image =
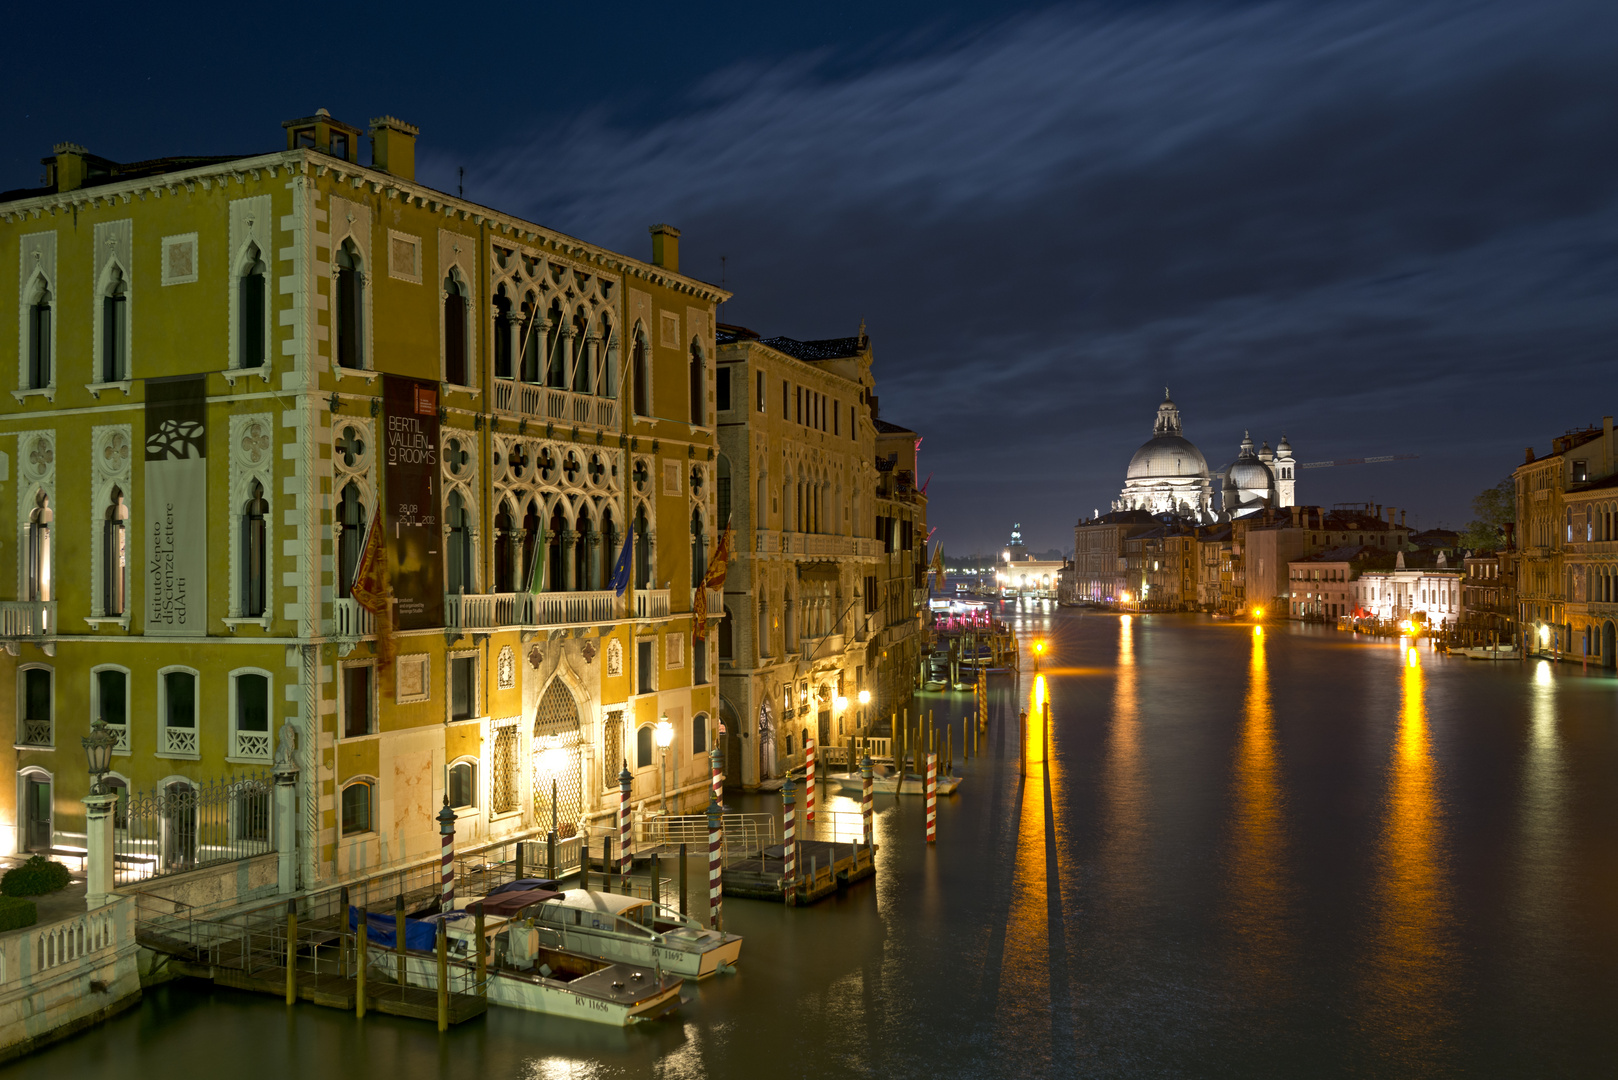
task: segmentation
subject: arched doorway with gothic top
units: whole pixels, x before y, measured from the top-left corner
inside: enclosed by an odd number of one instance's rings
[[[559,838],[575,836],[584,815],[583,788],[583,736],[579,708],[573,693],[562,679],[556,677],[547,686],[536,709],[533,730],[533,795],[536,826],[542,831],[549,830],[554,819]]]

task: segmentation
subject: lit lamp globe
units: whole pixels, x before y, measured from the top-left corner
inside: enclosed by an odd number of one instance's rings
[[[865,706],[869,704],[871,696],[868,690],[863,689],[858,692],[858,700],[861,706]]]
[[[654,730],[654,742],[661,749],[667,749],[671,744],[673,736],[673,727],[665,715],[656,724]]]
[[[110,769],[110,756],[117,737],[102,720],[96,719],[91,726],[90,734],[80,739],[86,755],[88,770],[94,781],[91,790],[91,795],[99,795],[104,793],[102,789],[102,778]]]
[[[566,754],[560,747],[553,745],[541,751],[539,758],[541,767],[547,772],[553,775],[560,774],[566,760]]]
[[[837,695],[834,699],[834,707],[840,711],[846,709],[849,699],[843,695]]]

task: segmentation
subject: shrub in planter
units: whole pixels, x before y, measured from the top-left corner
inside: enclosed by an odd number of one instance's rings
[[[0,880],[0,893],[14,897],[42,895],[65,887],[71,882],[68,870],[60,863],[35,854],[24,865],[8,870]]]
[[[0,932],[7,931],[35,924],[37,920],[37,907],[33,901],[9,896],[0,896]]]

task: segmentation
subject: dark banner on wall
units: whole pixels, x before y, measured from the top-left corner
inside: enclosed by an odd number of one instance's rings
[[[204,637],[208,618],[206,506],[206,377],[198,375],[145,380],[144,528],[146,589],[146,633]]]
[[[444,626],[444,578],[442,554],[443,537],[440,502],[438,384],[384,374],[384,519],[393,594],[396,600],[397,630],[438,628]]]

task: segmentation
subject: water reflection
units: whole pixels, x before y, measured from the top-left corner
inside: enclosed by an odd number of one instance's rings
[[[1142,760],[1138,690],[1138,672],[1134,650],[1134,629],[1130,615],[1120,616],[1115,682],[1105,767],[1105,830],[1101,847],[1102,872],[1110,895],[1120,912],[1136,913],[1147,896],[1145,858],[1148,793]]]
[[[1373,1023],[1384,1053],[1395,1053],[1410,1065],[1438,1053],[1449,1017],[1443,994],[1450,948],[1451,893],[1446,871],[1442,812],[1428,729],[1425,676],[1417,647],[1403,649],[1400,720],[1390,762],[1383,824],[1378,844],[1379,862],[1374,889],[1376,919],[1370,953],[1369,995],[1376,1011]]]
[[[1027,776],[1020,783],[1020,793],[1012,804],[1018,808],[1011,904],[1007,917],[1002,985],[997,1004],[994,1027],[1008,1040],[1006,1052],[1045,1058],[1049,1044],[1043,1039],[1031,1040],[1033,1033],[1048,1034],[1052,1018],[1051,983],[1050,979],[1052,946],[1049,922],[1049,890],[1044,762],[1046,683],[1043,674],[1034,679],[1023,707],[1028,711],[1021,749]]]
[[[1293,951],[1287,928],[1290,904],[1289,889],[1285,879],[1286,829],[1281,781],[1277,760],[1264,628],[1253,627],[1248,682],[1243,713],[1243,723],[1233,768],[1233,820],[1227,886],[1230,892],[1228,921],[1236,939],[1236,962],[1255,993],[1273,991]]]
[[[1518,868],[1513,908],[1525,944],[1540,955],[1563,948],[1563,937],[1570,914],[1565,907],[1570,888],[1568,877],[1570,843],[1566,828],[1566,776],[1558,718],[1557,686],[1549,661],[1538,661],[1529,693],[1529,729],[1523,770],[1518,825]]]

